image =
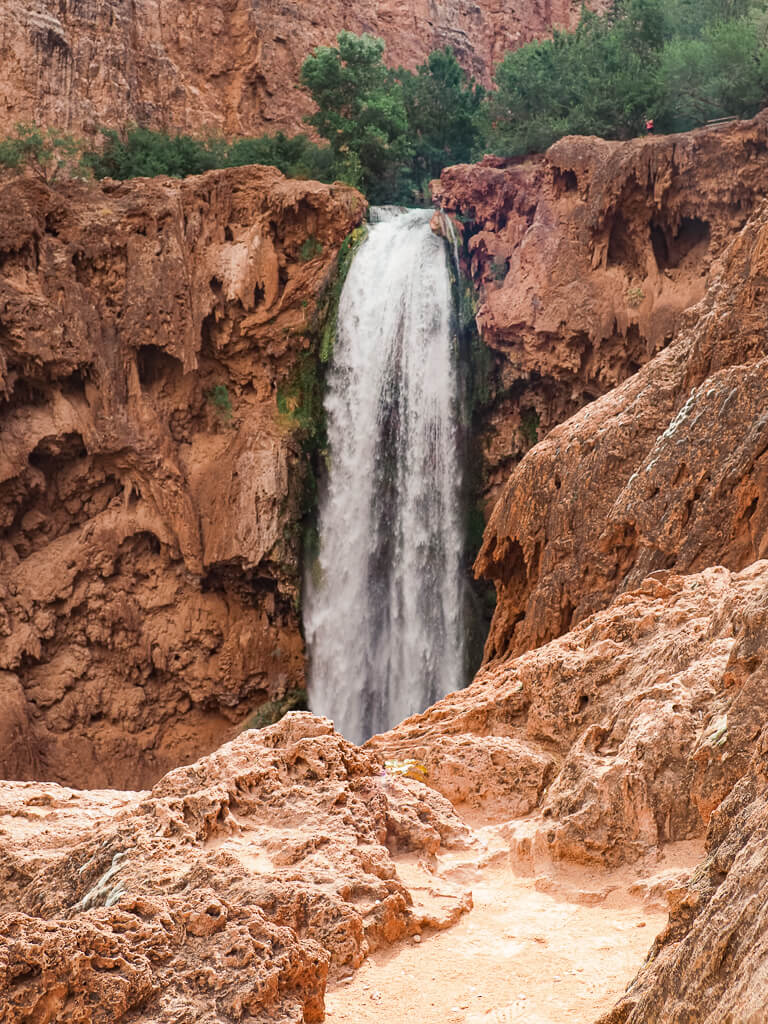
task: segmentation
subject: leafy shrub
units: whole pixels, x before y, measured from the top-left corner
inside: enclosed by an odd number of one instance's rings
[[[87,160],[97,178],[109,177],[121,180],[137,177],[151,177],[161,175],[180,177],[201,173],[223,165],[226,147],[222,141],[197,139],[183,134],[172,135],[135,126],[122,134],[112,129],[102,129],[104,143],[100,151],[93,150],[88,153]]]
[[[321,255],[323,251],[323,247],[317,238],[311,235],[302,243],[299,253],[300,260],[303,262],[308,262]]]
[[[295,710],[307,710],[308,706],[307,699],[307,693],[305,689],[294,689],[289,691],[281,698],[271,700],[264,703],[246,719],[241,731],[264,728],[277,722],[289,712]]]
[[[642,287],[638,286],[633,286],[628,289],[626,295],[626,301],[629,306],[633,308],[639,307],[645,299],[645,293]]]
[[[383,63],[384,42],[368,34],[359,36],[343,30],[338,36],[337,47],[318,47],[304,62],[301,69],[301,83],[309,89],[319,110],[306,119],[330,144],[338,164],[345,171],[345,180],[361,186],[373,202],[388,200],[400,194],[400,174],[413,155],[406,108],[401,88],[394,74]]]
[[[540,417],[538,413],[535,409],[522,410],[521,425],[521,433],[527,446],[530,448],[537,444],[540,424]]]
[[[207,398],[215,410],[218,419],[223,423],[227,425],[231,423],[233,413],[231,400],[226,385],[222,384],[216,384],[208,393]]]
[[[748,0],[618,0],[608,14],[600,16],[585,10],[574,32],[555,31],[551,39],[531,43],[506,56],[495,72],[496,89],[490,94],[484,113],[486,148],[506,156],[542,150],[566,134],[593,134],[608,138],[625,139],[642,132],[649,116],[662,131],[685,130],[714,118],[730,115],[751,116],[768,101],[768,50],[766,43],[765,0],[753,11]]]
[[[49,185],[53,185],[59,177],[86,177],[89,169],[84,162],[83,143],[70,134],[62,133],[53,128],[42,128],[35,125],[20,123],[15,126],[15,133],[0,141],[0,167],[12,170],[27,170]]]
[[[509,271],[509,263],[508,259],[503,261],[495,261],[490,264],[490,272],[495,282],[500,283],[504,281]]]

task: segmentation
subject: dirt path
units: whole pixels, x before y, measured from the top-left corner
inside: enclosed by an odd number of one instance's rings
[[[654,938],[668,919],[658,899],[650,903],[646,897],[649,873],[665,878],[691,867],[702,857],[700,844],[679,844],[668,851],[662,863],[614,873],[572,868],[527,877],[514,871],[507,854],[497,849],[489,855],[495,836],[483,855],[443,858],[437,874],[427,872],[423,866],[403,858],[398,864],[398,872],[408,884],[424,890],[426,900],[443,900],[459,889],[471,889],[475,908],[451,929],[410,940],[372,954],[353,977],[330,986],[326,999],[328,1024],[547,1024],[590,1024],[616,1001],[643,961]]]

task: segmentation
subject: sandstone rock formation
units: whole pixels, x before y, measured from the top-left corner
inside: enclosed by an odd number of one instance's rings
[[[490,660],[547,641],[657,570],[674,568],[687,573],[718,563],[736,571],[766,554],[765,466],[766,462],[765,387],[768,370],[765,308],[759,297],[766,285],[768,212],[763,206],[717,265],[711,291],[673,343],[618,389],[588,407],[544,438],[512,475],[488,525],[477,567],[496,582],[499,600],[485,652]]]
[[[768,842],[768,780],[766,776],[766,734],[762,732],[750,770],[712,817],[708,837],[708,858],[686,887],[675,893],[669,925],[654,945],[651,957],[616,1008],[600,1020],[599,1024],[716,1024],[727,1020],[743,1024],[761,1024],[766,1018],[766,979],[768,971],[766,876],[765,853]],[[764,662],[761,668],[763,694],[766,686]]]
[[[768,563],[759,561],[738,575],[717,567],[689,576],[659,572],[563,637],[535,651],[499,661],[481,670],[472,685],[369,742],[370,747],[388,758],[414,758],[425,765],[428,781],[457,806],[501,820],[527,817],[511,838],[520,856],[612,865],[636,859],[666,843],[704,836],[710,815],[747,769],[764,716],[761,701],[763,677],[755,674],[755,662],[764,660]]]
[[[483,337],[502,352],[501,381],[512,382],[491,416],[498,429],[489,449],[497,471],[489,493],[503,492],[491,516],[475,569],[496,584],[499,600],[485,651],[489,661],[548,642],[660,568],[693,571],[718,563],[736,571],[765,555],[764,443],[765,315],[758,297],[765,286],[766,211],[759,196],[768,172],[766,114],[751,121],[679,137],[640,140],[623,144],[569,138],[551,149],[546,160],[507,169],[481,166],[474,181],[468,167],[446,172],[443,188],[464,176],[469,193],[445,191],[442,203],[466,210],[489,228],[469,238],[475,274],[484,274],[490,253],[511,252],[509,273],[501,289],[487,284],[478,317]],[[500,487],[508,459],[520,458],[522,444],[508,413],[535,410],[546,427],[622,380],[622,384],[546,435]],[[694,221],[703,237],[678,260],[658,261],[692,238]],[[644,295],[636,309],[630,300],[633,287]]]
[[[298,85],[301,63],[315,46],[333,43],[340,29],[378,34],[385,39],[390,64],[416,68],[434,48],[452,45],[465,67],[486,84],[506,51],[547,33],[553,25],[573,25],[582,7],[576,0],[409,0],[378,0],[286,3],[245,0],[158,4],[148,0],[93,0],[89,3],[3,0],[0,4],[0,65],[4,68],[0,92],[0,121],[37,121],[72,130],[94,131],[99,124],[120,127],[131,121],[155,128],[233,135],[303,130],[303,117],[312,110],[310,98]],[[588,6],[606,7],[604,0],[596,0]]]
[[[180,181],[157,179],[118,185],[70,185],[58,193],[27,180],[6,183],[0,194],[0,775],[55,780],[79,786],[113,785],[133,789],[150,784],[171,767],[217,747],[260,702],[303,684],[304,658],[296,610],[304,458],[290,411],[278,412],[277,391],[289,387],[310,344],[317,308],[333,274],[339,244],[365,212],[362,197],[348,187],[289,182],[271,168],[243,168]],[[314,238],[311,258],[301,247]]]
[[[442,895],[422,907],[396,873],[398,858],[420,856],[426,865],[440,847],[464,844],[466,830],[443,797],[419,783],[386,775],[376,758],[335,735],[329,722],[300,712],[261,732],[248,731],[210,757],[170,773],[148,793],[77,793],[52,785],[3,783],[0,805],[0,1018],[5,1022],[75,1020],[88,1023],[248,1020],[310,1024],[323,1019],[326,976],[357,967],[368,952],[403,935],[447,926],[469,907],[469,897]],[[27,842],[31,833],[43,837],[39,845]]]
[[[477,320],[482,339],[497,352],[498,395],[490,411],[486,438],[488,482],[486,509],[491,512],[510,471],[528,449],[550,429],[631,376],[671,341],[685,311],[705,296],[711,264],[746,221],[768,187],[768,116],[764,113],[752,120],[680,135],[612,142],[591,138],[567,138],[554,145],[544,157],[508,164],[491,157],[481,164],[448,168],[432,189],[444,209],[453,215],[467,245],[468,269],[481,296]]]

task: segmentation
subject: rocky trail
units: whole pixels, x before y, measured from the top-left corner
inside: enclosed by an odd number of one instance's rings
[[[504,826],[492,825],[474,829],[474,850],[441,854],[434,872],[413,857],[395,861],[399,875],[417,899],[423,894],[425,902],[457,898],[470,889],[473,906],[453,928],[415,936],[369,955],[357,972],[330,985],[326,995],[326,1018],[332,1024],[399,1024],[408,1020],[420,1024],[544,1024],[591,1024],[617,1001],[645,959],[652,941],[668,921],[662,892],[690,873],[703,854],[703,844],[696,842],[671,844],[660,858],[612,872],[579,866],[553,866],[533,872],[511,853]]]

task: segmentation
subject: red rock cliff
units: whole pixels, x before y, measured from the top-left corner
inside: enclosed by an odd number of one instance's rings
[[[319,299],[333,272],[338,244],[363,214],[364,200],[350,188],[287,181],[272,168],[245,168],[179,181],[160,179],[100,187],[72,185],[59,194],[25,180],[6,184],[0,194],[0,706],[0,775],[137,789],[169,768],[216,747],[262,701],[303,684],[304,659],[296,608],[302,456],[291,418],[278,413],[275,390],[295,372]],[[317,240],[310,260],[300,247],[309,237]]]
[[[332,43],[341,29],[374,33],[386,39],[389,63],[414,68],[435,48],[452,45],[466,68],[487,84],[503,53],[547,32],[554,25],[573,25],[582,5],[572,0],[377,0],[284,3],[273,0],[224,0],[160,3],[150,0],[36,0],[32,3],[0,0],[0,122],[37,120],[73,130],[91,130],[98,124],[120,126],[132,121],[156,128],[238,134],[302,130],[302,118],[311,110],[311,101],[298,84],[301,63],[316,45]]]
[[[754,300],[762,287],[762,219],[752,220],[722,263],[723,250],[762,200],[768,183],[768,115],[753,120],[685,135],[612,143],[594,139],[564,139],[540,159],[498,168],[493,162],[445,170],[438,192],[443,206],[464,221],[471,272],[481,292],[478,320],[481,336],[497,353],[500,387],[487,435],[490,507],[498,496],[477,563],[478,571],[496,582],[499,600],[485,652],[489,660],[536,646],[559,635],[658,568],[694,571],[716,563],[738,570],[760,555],[760,487],[754,466],[760,443],[741,436],[743,424],[757,424],[759,378],[761,305]],[[521,429],[533,414],[545,439],[514,469],[533,439]],[[553,427],[579,409],[584,410],[555,431]]]
[[[551,148],[545,157],[506,165],[497,160],[447,169],[433,190],[444,208],[460,217],[469,253],[469,269],[480,294],[478,324],[483,340],[497,352],[500,388],[488,438],[489,502],[491,508],[509,471],[532,444],[521,429],[527,411],[539,419],[539,436],[638,370],[672,338],[682,312],[704,296],[710,264],[743,223],[768,184],[768,116],[760,115],[753,121],[681,135],[615,143],[596,139],[566,138]]]

